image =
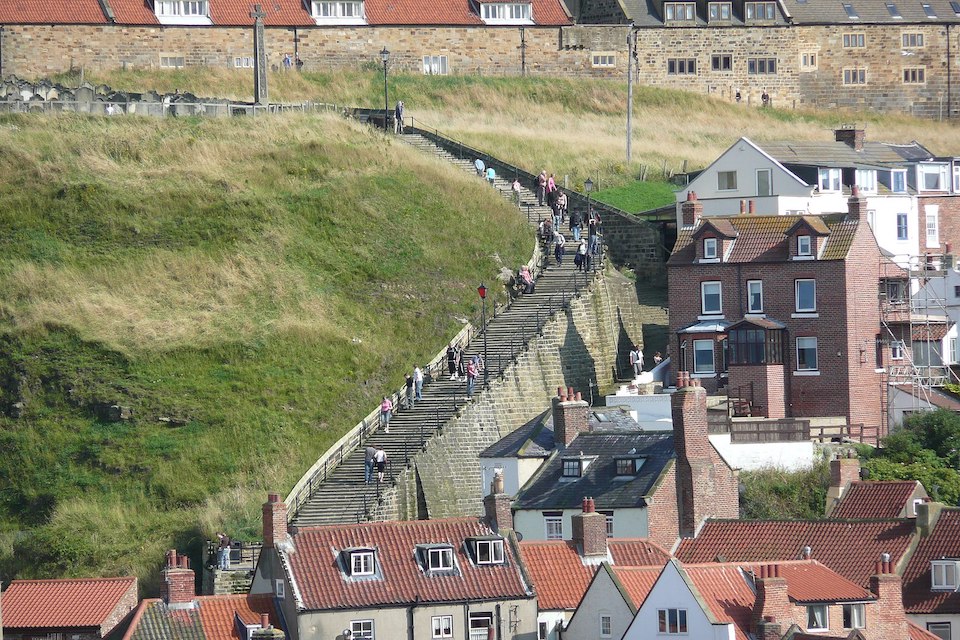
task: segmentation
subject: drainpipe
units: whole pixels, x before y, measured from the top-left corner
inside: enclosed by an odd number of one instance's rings
[[[947,54],[947,119],[951,118],[952,104],[952,77],[951,64],[952,62],[950,36],[950,26],[949,22],[946,26]]]
[[[3,46],[4,26],[0,24],[0,80],[3,76]]]
[[[501,605],[497,604],[495,608],[496,622],[496,636],[497,640],[503,640],[502,630],[501,625]]]
[[[408,640],[415,640],[415,632],[414,611],[420,601],[420,595],[416,593],[414,603],[408,607],[407,611],[408,625]]]
[[[526,74],[526,52],[525,31],[524,27],[519,27],[520,37],[521,66],[521,77],[524,77]]]

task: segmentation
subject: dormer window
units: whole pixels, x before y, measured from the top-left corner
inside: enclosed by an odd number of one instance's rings
[[[774,20],[776,17],[776,2],[745,2],[745,14],[747,20]]]
[[[616,458],[616,474],[618,477],[635,476],[643,462],[643,458]]]
[[[155,0],[154,7],[157,18],[161,24],[176,25],[207,25],[211,24],[209,17],[209,6],[207,0]]]
[[[375,567],[374,550],[365,549],[363,550],[354,550],[349,552],[350,572],[350,576],[370,576],[375,574]]]
[[[718,242],[717,238],[705,238],[703,241],[703,255],[704,259],[718,259]]]
[[[808,257],[812,255],[812,247],[811,236],[806,235],[797,236],[797,256],[806,256]]]
[[[877,172],[874,170],[868,170],[858,169],[856,172],[856,182],[861,192],[875,193],[877,190]]]
[[[578,459],[563,459],[562,476],[565,478],[578,478],[582,476],[582,460]]]
[[[937,590],[949,590],[956,591],[958,587],[957,578],[957,562],[954,560],[937,560],[931,562],[931,576],[932,580],[931,585],[932,589]]]
[[[480,565],[504,564],[504,547],[502,538],[494,539],[479,539],[475,540],[476,563]]]
[[[428,568],[432,571],[452,570],[453,566],[453,551],[452,547],[438,547],[428,549]]]
[[[333,24],[365,24],[364,7],[362,0],[312,0],[311,5],[311,14],[318,25]]]
[[[530,3],[483,3],[480,5],[481,13],[481,17],[486,24],[532,24],[531,7]]]
[[[819,188],[821,192],[837,192],[841,191],[841,170],[838,168],[821,168],[819,171]]]
[[[664,18],[666,22],[683,21],[695,21],[695,13],[696,3],[690,2],[668,2],[664,4]]]

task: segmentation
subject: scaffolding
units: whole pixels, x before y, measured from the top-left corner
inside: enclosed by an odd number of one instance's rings
[[[916,256],[881,257],[879,295],[881,332],[878,348],[887,347],[883,357],[885,378],[881,392],[885,398],[886,414],[889,415],[894,395],[890,387],[907,387],[912,400],[912,410],[917,411],[935,406],[930,400],[936,389],[957,381],[957,375],[950,366],[955,356],[942,344],[953,323],[948,312],[948,277],[954,266],[952,254],[924,254]]]

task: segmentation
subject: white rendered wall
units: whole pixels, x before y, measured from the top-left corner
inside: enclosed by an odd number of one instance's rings
[[[632,614],[620,591],[614,583],[607,571],[601,568],[585,594],[563,633],[564,640],[595,640],[599,638],[620,639],[632,619]],[[611,632],[609,636],[600,636],[600,615],[610,616],[611,624]]]
[[[614,509],[614,537],[623,538],[648,537],[648,524],[646,508]],[[561,511],[548,509],[520,510],[514,512],[514,529],[521,533],[524,540],[546,540],[546,535],[543,511]],[[579,508],[562,510],[562,529],[563,539],[568,540],[572,538],[572,516],[582,512]],[[602,511],[602,506],[597,508]]]
[[[709,434],[709,439],[721,456],[735,469],[754,470],[772,467],[788,471],[793,471],[812,468],[815,456],[813,442],[753,443],[730,443],[731,435],[727,434]]]

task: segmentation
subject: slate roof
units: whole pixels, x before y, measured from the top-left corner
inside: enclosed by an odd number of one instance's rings
[[[623,433],[594,431],[579,434],[564,451],[555,453],[519,492],[513,509],[567,509],[580,507],[584,496],[594,497],[597,510],[623,508],[638,508],[646,505],[645,496],[649,495],[658,479],[675,457],[673,432],[645,432]],[[582,477],[571,481],[562,479],[563,457],[576,456],[581,454],[585,457],[597,457],[588,464]],[[646,458],[633,479],[618,478],[616,474],[616,456],[639,455]]]
[[[773,262],[783,262],[789,259],[789,237],[786,232],[805,216],[771,215],[736,215],[727,218],[736,230],[738,234],[724,263]],[[829,230],[819,261],[846,259],[857,229],[857,221],[842,214],[832,214],[819,217]],[[680,229],[669,264],[690,264],[694,262],[696,249],[693,239],[696,229]]]
[[[527,457],[547,458],[554,449],[554,431],[552,411],[548,410],[496,442],[479,454],[481,458]],[[630,412],[620,407],[606,407],[602,408],[591,408],[588,412],[588,426],[591,431],[627,431],[634,432],[640,429],[638,423],[630,416]]]
[[[474,517],[418,521],[398,521],[300,528],[294,537],[295,552],[285,553],[287,566],[299,591],[303,608],[308,610],[353,609],[432,602],[485,601],[499,599],[518,599],[532,597],[521,575],[511,544],[504,540],[504,565],[475,565],[465,549],[467,538],[494,536],[493,532]],[[350,548],[374,548],[381,577],[369,579],[352,579],[342,574],[337,561],[337,553]],[[453,545],[457,572],[446,575],[427,575],[421,569],[415,554],[416,545],[444,543]]]
[[[862,150],[857,151],[845,142],[831,141],[771,141],[756,144],[766,153],[784,165],[795,165],[825,167],[868,167],[883,168],[902,167],[905,160],[904,154],[912,158],[916,157],[933,158],[932,154],[916,141],[907,145],[882,143],[868,140],[864,142]],[[842,11],[839,1],[836,5]]]
[[[576,544],[570,540],[551,540],[547,541],[523,541],[519,543],[520,556],[536,591],[539,610],[572,610],[577,607],[599,566],[596,562],[585,564]],[[654,566],[656,570],[653,577],[654,582],[665,562],[669,559],[669,554],[658,546],[644,539],[608,539],[608,561],[615,566]]]
[[[0,3],[0,23],[5,24],[105,24],[107,21],[97,0],[8,0]]]
[[[869,24],[882,23],[893,24],[958,22],[960,19],[947,0],[923,0],[932,6],[937,19],[928,18],[919,2],[913,0],[892,0],[902,18],[898,19],[893,17],[886,7],[886,2],[863,0],[843,0],[850,3],[859,18],[855,19],[849,18],[841,2],[789,0],[783,0],[784,5],[793,17],[795,24],[843,24],[854,26],[861,24]]]
[[[812,557],[853,583],[866,587],[882,553],[890,553],[894,566],[903,558],[915,536],[914,521],[907,519],[872,520],[838,520],[802,521],[780,520],[747,521],[719,520],[707,520],[696,538],[683,540],[674,554],[683,562],[707,562],[719,560],[737,562],[765,562],[800,558],[805,545],[811,547]]]
[[[123,640],[242,640],[236,625],[237,617],[245,624],[259,624],[262,612],[268,614],[272,625],[280,627],[280,620],[270,594],[252,595],[251,594],[230,595],[198,596],[192,609],[170,609],[161,599],[149,599],[142,602]]]
[[[125,594],[136,586],[136,577],[115,577],[107,578],[49,580],[14,580],[0,598],[3,627],[7,629],[26,628],[59,628],[100,627],[118,605]]]
[[[833,519],[887,519],[898,518],[919,484],[917,481],[853,481],[831,514]]]
[[[908,614],[937,613],[960,614],[960,593],[952,591],[932,591],[931,586],[931,561],[942,558],[960,558],[960,508],[944,508],[929,535],[922,537],[903,574],[903,596],[905,609]]]

